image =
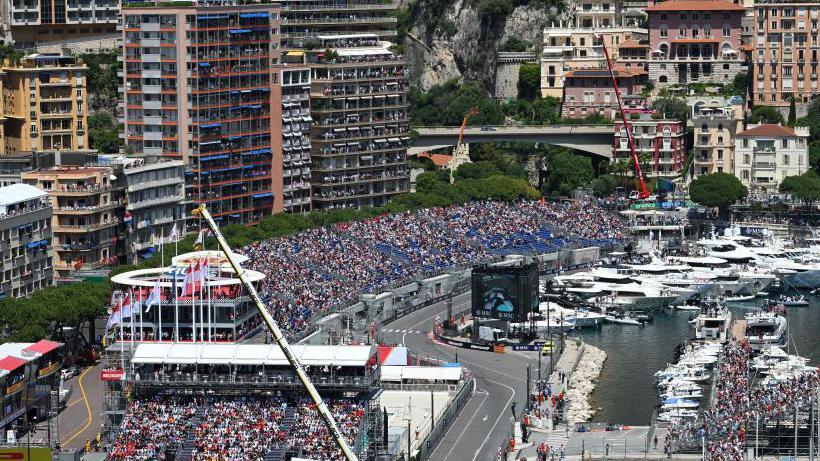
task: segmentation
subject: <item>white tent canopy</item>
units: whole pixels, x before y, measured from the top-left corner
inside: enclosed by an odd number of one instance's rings
[[[256,365],[287,366],[288,362],[278,345],[240,344],[203,344],[181,343],[166,343],[162,344],[139,344],[131,363],[138,364],[166,364],[170,365],[183,364],[216,365]],[[370,345],[355,346],[291,345],[291,350],[304,366],[332,366],[365,367],[376,350]]]
[[[454,367],[413,366],[412,366],[383,366],[381,370],[381,381],[386,382],[400,382],[406,380],[431,381],[449,381],[455,383],[461,379],[462,373],[462,367],[458,366]]]

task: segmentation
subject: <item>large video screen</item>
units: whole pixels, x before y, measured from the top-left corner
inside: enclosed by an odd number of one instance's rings
[[[533,264],[528,266],[498,267],[491,266],[474,268],[472,275],[472,313],[474,317],[489,318],[514,322],[521,322],[526,321],[528,313],[538,306],[538,276],[537,265]]]

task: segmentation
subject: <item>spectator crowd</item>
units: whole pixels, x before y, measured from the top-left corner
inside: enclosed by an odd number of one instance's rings
[[[222,396],[199,399],[158,395],[149,399],[137,399],[130,403],[118,435],[108,455],[108,461],[131,461],[166,460],[166,452],[173,452],[179,461],[263,461],[268,454],[276,451],[293,453],[295,456],[320,461],[335,461],[344,458],[324,425],[313,403],[304,398],[289,400],[283,397]],[[365,416],[364,405],[356,400],[340,399],[325,400],[339,428],[351,447],[354,446]]]
[[[623,241],[628,234],[625,220],[594,203],[533,201],[509,202],[479,201],[460,205],[432,208],[380,216],[363,221],[341,223],[328,227],[311,229],[284,237],[257,242],[237,251],[251,258],[246,267],[265,273],[260,292],[284,332],[290,335],[303,331],[314,316],[321,316],[336,307],[342,307],[358,300],[360,293],[375,292],[423,276],[491,261],[509,254],[540,254],[552,252],[568,246],[607,246]]]

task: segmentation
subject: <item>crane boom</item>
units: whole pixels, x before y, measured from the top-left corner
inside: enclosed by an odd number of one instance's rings
[[[475,115],[479,113],[479,108],[472,108],[466,112],[463,119],[463,122],[460,128],[459,135],[456,145],[456,150],[461,144],[463,139],[464,131],[468,122],[469,116]]]
[[[619,89],[607,48],[605,41],[605,36],[599,35],[604,53],[607,66],[612,82],[617,102],[627,135],[639,190],[639,198],[642,199],[646,198],[650,195],[646,185],[635,148],[634,143],[632,128],[627,119],[621,100]]]
[[[202,217],[216,238],[219,245],[243,285],[254,302],[270,332],[307,392],[316,405],[317,409],[327,428],[344,454],[346,461],[358,461],[357,457],[351,450],[336,424],[335,420],[299,361],[292,353],[289,345],[275,321],[272,317],[242,268],[237,261],[230,247],[219,230],[204,204],[196,208],[193,213]]]

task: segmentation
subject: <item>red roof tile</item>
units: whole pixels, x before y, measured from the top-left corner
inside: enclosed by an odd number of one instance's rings
[[[660,2],[646,8],[645,11],[651,12],[658,11],[691,11],[695,12],[700,11],[740,11],[745,12],[745,8],[734,3],[724,0],[667,0],[669,1]]]
[[[746,130],[737,134],[738,137],[753,137],[757,136],[780,137],[791,137],[795,136],[794,130],[790,128],[775,124],[764,124]]]
[[[10,371],[12,371],[26,364],[27,362],[26,360],[16,357],[12,356],[8,356],[0,360],[0,369]]]
[[[24,349],[25,352],[29,352],[43,355],[56,349],[62,345],[59,343],[43,339],[32,345]]]
[[[448,165],[452,158],[452,155],[442,154],[431,154],[426,152],[424,153],[418,154],[418,157],[430,158],[436,166],[440,167],[444,167]]]

